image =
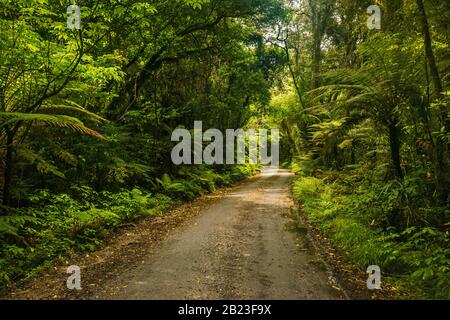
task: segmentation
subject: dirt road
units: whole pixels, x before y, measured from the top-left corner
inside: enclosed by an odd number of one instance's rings
[[[306,236],[296,231],[295,223],[291,215],[292,200],[289,195],[289,183],[293,176],[287,171],[266,168],[261,177],[243,185],[205,209],[189,226],[175,232],[138,266],[110,281],[107,286],[118,288],[114,295],[94,297],[104,299],[340,299],[338,292],[328,284],[328,276],[320,260],[313,251]]]

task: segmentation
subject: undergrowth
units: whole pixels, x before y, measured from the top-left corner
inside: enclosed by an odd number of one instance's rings
[[[393,283],[399,290],[400,297],[409,298],[440,299],[450,299],[450,262],[449,213],[448,208],[442,208],[429,203],[424,195],[423,181],[417,177],[408,177],[401,181],[393,181],[387,184],[352,170],[339,172],[333,171],[326,172],[314,171],[310,161],[298,161],[292,165],[297,175],[293,188],[294,195],[302,204],[305,213],[313,224],[327,237],[357,266],[364,270],[370,265],[377,265],[381,267],[384,280]]]
[[[220,173],[206,167],[194,168],[181,168],[175,177],[165,174],[159,178],[151,189],[139,187],[117,192],[105,191],[96,191],[88,186],[72,185],[67,193],[53,194],[48,190],[37,190],[27,198],[27,205],[17,209],[9,209],[7,215],[0,216],[0,290],[4,290],[10,282],[28,278],[46,267],[54,260],[66,256],[74,251],[89,252],[95,250],[122,225],[154,215],[163,214],[171,207],[182,201],[192,200],[197,196],[215,191],[216,187],[229,185],[255,173],[257,166],[234,166]]]

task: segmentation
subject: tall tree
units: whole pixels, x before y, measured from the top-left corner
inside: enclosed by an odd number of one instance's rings
[[[423,0],[416,0],[416,2],[422,27],[422,31],[424,44],[425,54],[429,70],[434,87],[434,99],[442,99],[443,88],[432,45],[432,41],[428,19]],[[450,189],[448,158],[448,142],[439,136],[434,139],[434,157],[436,180],[439,194],[442,202],[447,203]],[[443,127],[446,133],[450,133],[450,121],[447,110],[444,105],[440,105],[437,115],[434,116],[436,129],[440,132]]]

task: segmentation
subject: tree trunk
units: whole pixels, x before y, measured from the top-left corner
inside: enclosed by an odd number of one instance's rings
[[[322,36],[320,30],[320,22],[317,1],[310,1],[311,14],[312,30],[313,37],[312,54],[311,77],[311,89],[315,89],[318,88],[318,75],[320,71],[321,49]]]
[[[415,0],[418,8],[422,26],[422,30],[424,41],[425,54],[434,88],[434,96],[437,100],[442,97],[443,88],[441,80],[433,51],[431,35],[430,33],[428,19],[424,5],[423,0]],[[449,174],[447,157],[448,151],[448,147],[447,142],[437,137],[433,143],[435,145],[433,159],[435,170],[437,189],[440,199],[443,203],[447,202],[449,193],[449,187],[448,174]],[[435,130],[439,131],[443,126],[447,134],[450,130],[450,119],[448,119],[447,112],[443,105],[438,112],[438,114],[433,116]]]
[[[322,36],[320,31],[320,27],[321,26],[317,25],[313,27],[313,42],[312,63],[311,86],[312,89],[315,89],[319,87],[319,81],[318,79],[320,71],[321,56],[321,52]]]
[[[320,71],[321,50],[321,43],[320,39],[314,39],[314,44],[312,60],[312,68],[311,85],[311,89],[315,89],[319,87],[319,83],[318,78]]]
[[[296,73],[295,73],[293,68],[292,65],[289,51],[288,42],[286,39],[284,42],[284,50],[286,55],[289,71],[293,80],[294,87],[296,91],[302,109],[304,108],[304,104],[302,94],[302,90],[301,90],[297,80]]]
[[[312,53],[311,80],[311,88],[314,89],[318,88],[320,84],[319,78],[321,61],[322,57],[321,47],[323,38],[325,34],[329,21],[332,16],[334,8],[333,2],[328,0],[309,0],[309,5],[311,12],[311,26],[313,38]]]
[[[435,94],[439,97],[443,91],[442,84],[439,74],[439,71],[437,67],[432,47],[432,43],[427,16],[423,2],[423,0],[416,0],[419,11],[420,19],[421,17],[422,30],[424,41],[425,52],[429,66],[432,79],[435,89]]]
[[[397,125],[397,121],[392,121],[390,125],[389,126],[389,138],[391,155],[391,159],[394,169],[395,177],[399,179],[403,179],[403,172],[401,167],[400,146],[401,148],[400,137],[400,131]]]
[[[6,132],[7,140],[7,149],[5,161],[4,181],[3,190],[3,206],[9,206],[10,202],[12,184],[13,168],[13,155],[14,151],[13,147],[14,137],[14,132],[9,129],[10,128],[5,128]]]

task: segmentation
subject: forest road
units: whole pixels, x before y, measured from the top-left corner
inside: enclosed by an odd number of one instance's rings
[[[340,299],[339,291],[330,286],[326,269],[314,251],[306,235],[296,231],[296,224],[291,213],[293,203],[289,190],[293,175],[288,171],[269,168],[264,170],[259,178],[251,180],[203,210],[189,226],[174,233],[138,266],[112,280],[109,285],[120,289],[112,296],[95,296],[101,299],[170,299],[254,299],[258,300],[275,299]]]

